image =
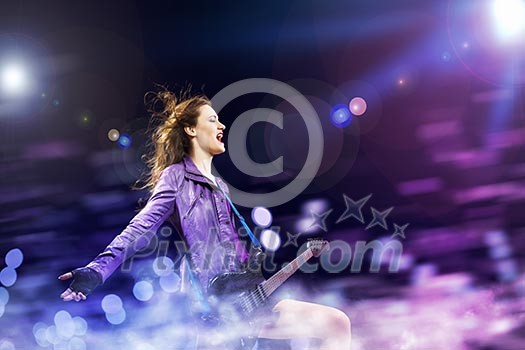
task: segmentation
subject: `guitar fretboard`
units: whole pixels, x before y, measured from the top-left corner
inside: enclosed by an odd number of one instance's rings
[[[291,276],[307,261],[313,256],[312,248],[308,248],[306,251],[301,254],[291,262],[270,278],[261,284],[264,294],[268,297],[272,293],[283,283]]]

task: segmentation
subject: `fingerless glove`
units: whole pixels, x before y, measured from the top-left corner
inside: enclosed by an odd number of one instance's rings
[[[90,268],[86,267],[82,267],[76,269],[72,271],[74,279],[69,288],[75,292],[81,292],[86,296],[92,292],[95,288],[102,284],[102,276],[96,271]]]

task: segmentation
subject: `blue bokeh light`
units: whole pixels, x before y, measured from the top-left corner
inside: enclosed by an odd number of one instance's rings
[[[114,325],[118,325],[124,322],[126,318],[126,313],[124,309],[120,309],[118,312],[114,313],[106,313],[105,315],[108,322]]]
[[[445,51],[443,52],[442,52],[441,56],[441,60],[444,62],[448,62],[450,61],[452,56],[451,56],[450,52],[446,51]]]
[[[60,339],[57,333],[55,324],[50,326],[48,328],[47,326],[45,334],[47,342],[51,343],[52,344],[58,344],[60,341]]]
[[[0,339],[0,350],[14,350],[16,349],[13,343],[10,341],[6,339],[2,339],[1,341]]]
[[[342,104],[338,104],[332,108],[330,115],[330,118],[333,125],[340,128],[348,126],[351,123],[352,119],[352,114],[347,106]]]
[[[141,301],[147,301],[151,299],[154,293],[153,287],[151,283],[147,281],[140,281],[136,283],[135,284],[133,288],[133,293],[136,299],[140,300]]]
[[[496,268],[499,280],[505,282],[511,282],[517,279],[519,275],[518,269],[516,263],[514,259],[504,259],[496,262]]]
[[[493,259],[501,259],[510,257],[512,255],[512,251],[509,245],[505,244],[500,244],[502,245],[494,246],[490,247],[489,252],[490,257]]]
[[[9,294],[8,290],[3,287],[0,287],[0,305],[5,305],[8,303],[9,299]]]
[[[46,347],[50,345],[50,344],[47,339],[46,336],[47,325],[45,323],[41,322],[37,322],[33,327],[33,332],[35,339],[39,346],[44,347]]]
[[[159,283],[161,287],[165,292],[172,293],[179,291],[181,286],[181,280],[178,274],[177,274],[173,272],[171,274],[163,276],[159,279]]]
[[[105,312],[110,314],[120,312],[118,311],[122,310],[123,305],[122,301],[120,297],[114,294],[108,294],[103,298],[101,302],[101,306],[104,311]]]
[[[77,316],[73,318],[73,321],[75,325],[75,335],[80,336],[85,335],[87,332],[88,326],[87,321],[83,318],[79,316]]]
[[[131,136],[125,134],[121,134],[117,142],[119,146],[123,149],[128,149],[130,146],[131,148],[132,140]]]
[[[76,337],[75,337],[71,339],[70,340],[68,344],[68,349],[71,350],[84,350],[87,348],[86,344],[83,339]]]
[[[0,271],[0,283],[7,287],[14,285],[17,279],[17,274],[15,270],[10,267],[6,267]]]
[[[47,327],[47,326],[44,322],[38,321],[40,322],[36,322],[33,326],[33,328],[32,330],[34,335],[36,335],[37,331],[40,329],[46,329]]]
[[[73,320],[70,314],[67,311],[61,310],[56,313],[54,317],[54,321],[56,328],[57,334],[63,338],[68,339],[74,336],[75,330],[75,325]]]
[[[17,248],[10,250],[6,255],[5,259],[6,265],[14,269],[18,268],[22,263],[24,258],[22,251],[18,248]]]
[[[174,264],[173,260],[168,257],[164,256],[160,256],[155,259],[154,260],[152,265],[154,272],[157,276],[164,276],[170,274],[173,270]]]

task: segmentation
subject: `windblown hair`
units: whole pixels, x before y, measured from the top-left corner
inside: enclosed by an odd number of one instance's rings
[[[196,126],[199,113],[199,108],[204,105],[211,105],[210,99],[203,95],[192,95],[190,89],[182,90],[178,96],[174,93],[163,86],[159,86],[160,91],[154,92],[148,92],[145,96],[144,101],[152,117],[151,122],[153,128],[150,145],[151,151],[142,157],[149,169],[145,179],[141,181],[145,185],[138,187],[132,187],[135,189],[148,189],[151,194],[163,170],[170,165],[182,161],[184,155],[189,153],[191,145],[189,135],[188,136],[183,128]]]

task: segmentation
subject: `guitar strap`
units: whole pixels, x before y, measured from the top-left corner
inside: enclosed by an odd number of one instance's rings
[[[239,220],[245,229],[253,244],[255,248],[261,249],[261,245],[259,241],[255,236],[249,227],[246,223],[244,218],[239,212],[229,197],[217,182],[217,185],[228,201],[232,209]]]

